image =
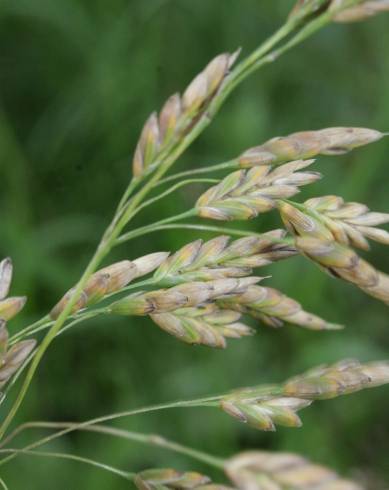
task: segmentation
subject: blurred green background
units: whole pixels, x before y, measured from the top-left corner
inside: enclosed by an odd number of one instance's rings
[[[0,4],[0,256],[11,255],[16,266],[12,294],[28,294],[28,306],[9,327],[13,332],[41,316],[77,280],[130,177],[131,156],[144,120],[172,93],[183,88],[216,53],[241,47],[246,55],[279,26],[294,2],[283,0],[2,0]],[[104,414],[158,402],[202,396],[241,386],[282,380],[311,366],[352,356],[364,361],[389,358],[388,308],[347,284],[333,280],[299,257],[265,270],[274,276],[268,282],[302,302],[306,308],[349,327],[342,332],[312,333],[289,327],[276,331],[260,327],[255,337],[231,342],[225,351],[189,347],[160,331],[148,319],[103,319],[89,322],[61,337],[48,351],[17,420],[58,420],[79,421]],[[384,15],[364,23],[347,26],[331,26],[275,63],[254,75],[237,90],[208,130],[175,165],[177,170],[224,161],[273,136],[301,130],[341,125],[366,126],[389,131],[389,17]],[[248,448],[296,451],[331,466],[349,476],[366,479],[371,490],[389,489],[389,389],[384,387],[312,406],[302,414],[304,425],[301,429],[280,429],[274,434],[255,432],[214,409],[173,410],[121,420],[116,425],[136,431],[155,432],[216,455],[227,456]],[[388,210],[388,139],[345,156],[319,159],[316,167],[327,177],[305,191],[303,197],[333,193],[368,204],[373,210]],[[125,489],[127,483],[107,473],[71,462],[23,457],[2,468],[1,474],[11,489]],[[80,454],[133,471],[155,466],[201,470],[214,475],[210,469],[176,454],[92,434],[75,434],[58,440],[50,449]],[[111,259],[133,258],[156,250],[173,250],[200,236],[199,232],[167,232],[146,236],[116,250]],[[142,213],[136,224],[149,223],[190,207],[202,188],[192,186]],[[276,214],[268,214],[248,224],[240,224],[256,231],[268,230],[280,224]],[[389,271],[389,257],[383,246],[372,246],[371,261],[383,270]],[[37,431],[19,439],[24,442],[40,437]]]

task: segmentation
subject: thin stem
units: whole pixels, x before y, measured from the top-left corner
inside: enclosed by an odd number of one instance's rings
[[[138,213],[143,209],[176,191],[180,188],[191,184],[198,183],[209,183],[214,184],[220,181],[216,179],[207,179],[205,178],[201,179],[189,179],[179,182],[162,193],[146,201],[137,208],[134,213],[133,216]]]
[[[23,449],[15,449],[11,448],[9,449],[4,449],[0,450],[0,452],[4,453],[19,454],[23,454],[41,457],[46,457],[60,459],[66,459],[75,461],[87,464],[109,472],[121,477],[127,480],[132,480],[137,475],[134,473],[126,472],[112,466],[102,463],[96,461],[92,459],[79,456],[71,454],[63,453],[40,451],[35,451]]]
[[[154,412],[155,411],[166,409],[185,408],[193,408],[201,406],[214,406],[215,402],[223,396],[222,396],[204,398],[195,400],[173,402],[146,407],[141,408],[100,417],[79,424],[75,424],[52,435],[46,437],[37,442],[31,444],[22,449],[26,450],[30,450],[38,447],[73,431],[82,429],[85,427],[106,422],[112,420],[125,417]],[[17,455],[12,454],[0,460],[0,466],[11,460]]]
[[[9,490],[8,487],[2,478],[0,476],[0,483],[1,487],[5,490]]]
[[[198,168],[177,173],[160,180],[155,186],[159,186],[184,177],[207,173],[215,172],[221,170],[237,168],[239,167],[238,162],[236,159],[230,161],[210,166]]]
[[[186,224],[168,224],[164,225],[154,225],[154,226],[142,231],[142,236],[146,234],[163,230],[180,229],[190,229],[194,230],[214,232],[218,233],[244,237],[245,236],[256,236],[260,237],[262,234],[251,231],[208,225]],[[116,244],[121,244],[136,237],[130,233],[128,233],[121,236],[116,240]],[[289,238],[282,239],[274,239],[274,242],[277,243],[289,245],[293,246],[293,239]]]
[[[50,324],[51,326],[52,322],[49,316],[47,315],[30,325],[12,335],[9,340],[10,346],[16,340],[20,338],[22,338],[35,331],[35,329],[43,325]]]
[[[140,236],[153,230],[153,228],[173,222],[179,221],[188,217],[192,217],[196,215],[196,211],[194,208],[185,212],[162,220],[133,230],[122,235],[115,240],[115,245],[119,244],[134,238]]]
[[[144,434],[102,425],[93,425],[80,428],[79,430],[109,435],[120,438],[137,442],[148,445],[160,447],[175,452],[185,455],[214,467],[223,469],[224,465],[224,460],[216,457],[207,453],[202,452],[167,439],[157,434]],[[31,422],[22,425],[15,429],[10,436],[5,439],[2,446],[7,444],[22,432],[27,429],[43,428],[52,429],[72,428],[78,424],[62,422]],[[1,448],[0,452],[4,452]]]

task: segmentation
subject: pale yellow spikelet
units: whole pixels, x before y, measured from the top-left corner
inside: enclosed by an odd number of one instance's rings
[[[361,3],[349,8],[344,9],[337,13],[333,17],[336,22],[346,23],[350,22],[361,21],[373,16],[377,15],[382,12],[389,11],[389,0],[369,0],[363,1]],[[333,9],[345,2],[344,0],[333,0]]]
[[[261,235],[249,236],[230,242],[229,236],[220,236],[204,243],[200,240],[187,244],[174,254],[165,260],[156,271],[154,277],[158,282],[164,285],[170,285],[199,280],[203,281],[234,277],[246,276],[252,273],[252,269],[259,267],[287,258],[296,254],[295,248],[284,240],[285,230],[275,230]]]
[[[367,388],[380,386],[389,383],[389,363],[385,361],[362,364],[355,360],[345,360],[330,366],[320,366],[291,379],[285,383],[283,390],[285,396],[299,397],[313,400],[328,399],[355,392]]]
[[[0,263],[0,300],[4,299],[8,295],[12,279],[13,267],[11,258],[4,258]]]
[[[312,164],[314,160],[299,160],[284,165],[274,170],[268,165],[259,166],[246,171],[242,170],[232,173],[215,186],[209,189],[199,198],[196,204],[196,209],[199,217],[221,220],[249,219],[273,209],[276,205],[277,199],[284,199],[292,196],[299,192],[299,187],[316,181],[322,177],[318,172],[299,172]]]
[[[308,210],[312,210],[319,214],[325,224],[331,231],[335,239],[340,243],[353,246],[361,249],[368,250],[369,246],[367,238],[384,244],[389,244],[389,232],[375,227],[384,224],[389,223],[389,214],[385,213],[371,212],[368,207],[362,204],[353,202],[345,203],[341,197],[331,195],[310,199],[304,203]]]
[[[210,304],[203,307],[178,309],[169,313],[152,314],[151,317],[155,323],[168,333],[187,343],[192,344],[205,345],[215,348],[226,348],[226,338],[240,338],[244,336],[252,335],[252,330],[248,327],[239,321],[241,315],[237,312],[225,310],[220,310],[215,304]]]
[[[252,285],[243,294],[227,300],[219,301],[220,305],[234,309],[258,319],[265,324],[272,327],[282,327],[285,323],[289,323],[313,330],[336,330],[342,328],[340,325],[330,323],[311,313],[306,312],[298,302],[288,297],[276,289],[267,287]]]
[[[154,169],[159,163],[159,159],[163,151],[170,143],[184,134],[206,111],[213,98],[220,88],[232,65],[236,58],[237,54],[224,53],[214,58],[205,68],[202,72],[198,74],[188,86],[182,96],[175,94],[169,98],[163,107],[159,115],[154,112],[145,123],[134,154],[133,163],[133,173],[135,177],[141,178]]]
[[[285,137],[276,137],[259,146],[251,148],[243,153],[238,159],[240,166],[244,168],[262,165],[277,165],[294,160],[311,158],[320,154],[329,155],[335,155],[348,152],[356,148],[376,141],[382,138],[384,134],[378,131],[366,128],[338,127],[334,128],[326,128],[321,130],[297,132]]]
[[[349,480],[345,480],[328,468],[311,462],[301,456],[291,453],[259,451],[243,452],[228,460],[225,466],[225,471],[233,483],[241,490],[364,490],[361,486]]]
[[[8,348],[8,332],[4,321],[0,321],[0,387],[2,387],[17,371],[28,357],[36,345],[36,341],[32,339],[19,342]]]
[[[168,253],[162,252],[158,252],[141,257],[133,261],[125,260],[112,264],[99,270],[90,277],[79,298],[73,306],[71,312],[74,313],[101,300],[107,295],[117,292],[123,289],[134,279],[145,275],[155,270],[167,258]],[[50,316],[54,319],[58,317],[64,309],[70,300],[74,292],[75,288],[70,289],[51,311]]]
[[[8,321],[18,314],[24,307],[27,299],[25,296],[21,297],[7,297],[9,292],[12,280],[13,269],[12,260],[9,258],[4,258],[0,263],[0,320]]]
[[[234,490],[226,486],[212,483],[210,478],[197,472],[179,472],[173,469],[168,468],[164,469],[153,469],[145,470],[137,474],[134,479],[135,486],[140,490],[188,490],[192,489],[201,490]]]

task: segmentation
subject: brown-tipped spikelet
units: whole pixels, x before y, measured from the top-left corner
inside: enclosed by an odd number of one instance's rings
[[[240,321],[241,314],[231,310],[220,310],[215,304],[210,304],[203,307],[191,308],[181,308],[169,313],[152,314],[151,317],[158,326],[168,333],[189,344],[204,345],[215,348],[226,348],[226,338],[240,338],[244,336],[252,335],[253,331]]]
[[[331,275],[354,284],[371,296],[389,304],[389,276],[377,270],[367,262],[357,255],[355,251],[335,241],[335,236],[325,224],[321,218],[301,211],[289,203],[280,203],[279,208],[282,219],[290,231],[296,236],[295,240],[296,248],[303,254],[315,262]]]
[[[252,167],[260,165],[277,165],[294,160],[311,158],[320,154],[327,155],[336,155],[348,152],[358,147],[371,143],[380,139],[384,136],[382,132],[366,128],[354,128],[338,127],[336,128],[330,128],[314,131],[307,131],[295,133],[285,137],[277,137],[270,140],[260,146],[251,148],[243,153],[238,160],[241,167]]]
[[[149,273],[156,269],[167,257],[169,253],[162,252],[150,254],[133,261],[124,260],[106,267],[93,274],[88,281],[79,298],[72,309],[72,314],[80,310],[97,302],[106,296],[121,290],[125,287],[134,279],[140,277]],[[50,315],[53,319],[57,318],[67,305],[74,292],[75,288],[71,288],[51,311]]]
[[[202,217],[219,220],[249,219],[273,209],[276,205],[276,200],[290,197],[299,192],[299,187],[316,181],[322,176],[316,172],[299,172],[312,164],[314,160],[299,160],[285,164],[271,171],[271,165],[263,165],[246,171],[242,170],[230,174],[217,185],[209,189],[199,198],[196,204],[197,214]]]
[[[225,465],[225,472],[239,490],[364,490],[356,483],[341,478],[336,473],[325,467],[315,464],[297,454],[278,452],[253,451],[242,453],[228,460]]]
[[[331,0],[298,0],[291,12],[289,16],[290,19],[300,20],[304,20],[306,18],[314,16],[312,15],[317,15],[327,8],[331,2]]]
[[[237,54],[224,53],[214,58],[205,68],[189,85],[182,96],[175,94],[169,98],[163,107],[159,115],[154,111],[146,122],[137,145],[133,161],[133,173],[135,177],[142,177],[157,165],[162,152],[172,140],[181,136],[203,115],[215,95],[218,91],[236,58]]]
[[[334,20],[341,23],[348,22],[362,21],[368,18],[376,15],[385,11],[389,11],[389,0],[372,0],[362,1],[355,6],[342,10],[334,15]],[[342,4],[346,3],[345,0],[333,0],[332,8],[336,9],[342,6]]]
[[[289,396],[313,400],[328,399],[362,390],[366,388],[379,386],[389,383],[389,363],[385,361],[362,364],[354,360],[346,360],[330,366],[320,366],[287,381],[282,389],[285,396]]]
[[[183,284],[167,289],[163,289],[147,292],[139,292],[128,296],[110,305],[109,310],[111,313],[121,315],[138,315],[138,316],[162,313],[173,311],[185,307],[195,307],[222,298],[243,293],[251,285],[258,282],[262,279],[258,277],[248,277],[244,278],[229,278],[204,282],[191,282]]]
[[[334,330],[341,329],[343,326],[327,322],[319,317],[311,313],[305,312],[299,303],[273,288],[252,285],[242,294],[229,299],[219,301],[220,306],[233,309],[249,315],[261,321],[265,324],[272,327],[282,327],[285,323],[289,323],[313,330]]]
[[[330,195],[321,197],[309,199],[304,204],[308,210],[312,210],[319,214],[324,223],[330,230],[337,241],[342,244],[349,245],[366,250],[370,249],[367,238],[384,244],[389,244],[389,232],[375,227],[389,222],[389,213],[370,212],[368,207],[363,204],[352,202],[346,204],[341,197]]]
[[[259,236],[248,236],[229,243],[230,238],[226,236],[220,236],[204,243],[201,239],[185,246],[164,261],[155,273],[154,278],[165,285],[170,285],[199,280],[210,280],[231,277],[247,276],[251,273],[253,268],[264,266],[276,261],[295,255],[296,251],[291,245],[284,240],[285,230],[274,230]]]
[[[164,469],[153,469],[145,470],[137,474],[134,479],[135,486],[140,490],[188,490],[192,489],[203,490],[229,490],[228,487],[222,485],[212,484],[210,478],[197,472],[179,472],[173,469],[168,468]]]

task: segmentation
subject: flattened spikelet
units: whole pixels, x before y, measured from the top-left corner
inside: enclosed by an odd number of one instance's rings
[[[179,472],[173,469],[168,468],[166,469],[153,469],[145,470],[137,474],[134,479],[135,486],[140,490],[187,490],[191,489],[204,490],[232,490],[223,485],[212,484],[210,478],[197,472]]]
[[[339,127],[335,128],[330,128],[314,131],[308,131],[298,132],[285,137],[276,137],[261,145],[250,149],[244,152],[239,158],[239,163],[241,167],[252,167],[260,165],[277,165],[294,160],[311,158],[321,154],[326,155],[336,155],[348,152],[355,148],[371,143],[380,139],[384,136],[381,132],[375,130],[364,128],[356,128]]]
[[[135,177],[140,177],[152,170],[157,164],[162,152],[173,139],[181,136],[203,115],[213,98],[220,88],[231,66],[235,61],[237,54],[222,53],[212,60],[201,73],[196,76],[186,89],[182,97],[178,93],[171,96],[164,105],[159,115],[154,111],[146,122],[136,148],[133,160],[133,173]]]
[[[389,0],[370,0],[366,1],[363,1],[359,4],[353,7],[348,8],[338,13],[333,17],[336,22],[346,23],[350,22],[361,21],[389,10]],[[333,0],[333,9],[345,2],[344,0]]]
[[[291,162],[273,170],[270,165],[263,165],[246,171],[242,170],[232,173],[215,186],[209,189],[197,200],[196,207],[199,217],[221,220],[249,219],[273,209],[276,205],[276,200],[290,197],[299,192],[299,187],[316,181],[322,177],[318,172],[298,172],[313,163],[314,160],[301,160]]]

